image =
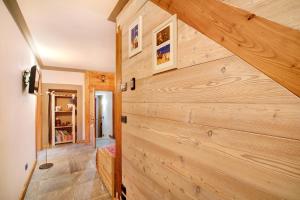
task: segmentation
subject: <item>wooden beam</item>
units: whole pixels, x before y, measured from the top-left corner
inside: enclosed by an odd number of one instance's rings
[[[32,51],[40,68],[44,68],[42,67],[44,66],[40,56],[38,53],[36,46],[33,40],[32,36],[26,23],[23,15],[16,0],[3,0],[3,1],[18,27],[20,31],[24,37]]]
[[[116,22],[116,18],[119,14],[123,8],[127,3],[130,0],[119,0],[109,16],[108,19],[109,20],[113,22]]]
[[[300,98],[300,31],[292,29],[268,20],[238,8],[228,5],[217,0],[187,0],[183,1],[177,0],[150,0],[154,3],[172,14],[177,14],[178,18],[196,29],[205,35],[223,46],[282,85],[298,96]]]
[[[121,124],[122,102],[122,94],[119,87],[121,83],[122,73],[122,31],[120,27],[120,26],[117,27],[116,36],[116,69],[115,82],[114,103],[114,126],[116,146],[116,150],[115,171],[115,184],[116,190],[115,190],[118,194],[118,198],[120,198],[121,191],[122,177],[122,145],[121,129],[122,125]]]

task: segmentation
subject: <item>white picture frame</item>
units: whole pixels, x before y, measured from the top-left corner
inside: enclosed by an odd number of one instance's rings
[[[155,28],[152,32],[152,48],[153,46],[152,54],[153,74],[159,73],[165,71],[166,71],[177,68],[177,15],[173,15],[168,19],[164,22]]]
[[[128,34],[128,50],[129,58],[134,56],[142,51],[142,16],[139,16],[134,22],[129,25]]]

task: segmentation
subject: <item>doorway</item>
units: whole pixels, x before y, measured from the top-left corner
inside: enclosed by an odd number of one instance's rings
[[[113,96],[112,91],[95,91],[94,96],[94,110],[93,108],[94,116],[94,130],[93,130],[95,134],[96,147],[99,147],[107,145],[111,143],[112,142],[113,134]]]

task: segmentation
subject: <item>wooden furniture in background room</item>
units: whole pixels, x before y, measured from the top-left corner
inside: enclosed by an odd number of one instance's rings
[[[54,146],[58,144],[71,143],[75,143],[76,139],[76,93],[67,93],[55,92],[51,94],[51,140],[52,146]]]

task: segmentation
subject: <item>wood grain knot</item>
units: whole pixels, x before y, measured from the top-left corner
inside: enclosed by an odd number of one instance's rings
[[[179,157],[181,162],[182,162],[183,164],[184,160],[183,156],[180,155]]]
[[[180,188],[180,190],[182,193],[186,193],[185,192],[183,188]]]
[[[250,14],[249,16],[248,14],[247,20],[249,20],[253,19],[256,15],[254,14]]]
[[[212,137],[213,133],[212,129],[211,131],[210,129],[207,134],[208,134],[209,137]]]
[[[199,187],[197,184],[196,189],[197,190],[195,190],[198,195],[201,191],[200,185]]]
[[[167,4],[167,8],[170,9],[170,7],[171,7],[173,2],[172,1],[172,0],[168,3]]]
[[[222,67],[221,70],[222,73],[225,73],[226,71],[226,67]]]

